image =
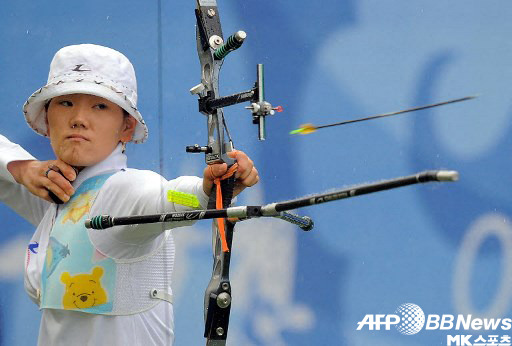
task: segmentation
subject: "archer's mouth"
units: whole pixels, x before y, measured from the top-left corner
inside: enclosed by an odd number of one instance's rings
[[[66,137],[66,140],[74,142],[79,142],[88,141],[90,140],[86,137],[82,135],[77,134],[73,134],[71,135]]]

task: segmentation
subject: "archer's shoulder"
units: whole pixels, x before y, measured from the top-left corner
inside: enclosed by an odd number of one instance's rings
[[[152,189],[152,187],[159,188],[165,179],[157,173],[149,170],[141,170],[129,168],[118,172],[110,177],[107,182],[109,188],[122,189],[129,188],[134,192],[138,190]]]
[[[126,169],[125,170],[118,172],[108,179],[106,187],[117,191],[121,190],[129,194],[135,194],[140,193],[145,194],[149,194],[160,191],[164,188],[183,188],[187,190],[202,184],[202,179],[194,176],[181,176],[168,181],[158,173],[148,170]]]
[[[100,192],[96,201],[96,205],[102,208],[107,208],[114,205],[118,207],[122,207],[126,212],[141,205],[151,204],[153,200],[159,200],[159,196],[162,195],[162,182],[165,181],[159,174],[148,170],[126,169],[114,174],[107,179]],[[137,212],[142,212],[136,208]]]
[[[130,168],[126,168],[115,175],[113,176],[118,176],[121,178],[132,178],[153,179],[163,179],[163,177],[159,174],[153,171],[149,170],[145,170]]]
[[[145,206],[147,212],[154,212],[152,206],[160,206],[165,204],[167,193],[169,190],[193,194],[199,197],[202,204],[206,205],[207,198],[202,190],[202,179],[194,176],[181,176],[168,181],[158,173],[148,170],[126,169],[113,175],[107,180],[103,186],[97,201],[103,206],[123,204],[126,209],[127,205],[138,206]]]

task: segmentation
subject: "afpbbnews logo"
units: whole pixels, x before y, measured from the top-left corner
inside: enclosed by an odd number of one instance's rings
[[[426,330],[482,330],[490,331],[488,330],[510,330],[512,326],[512,319],[508,318],[500,319],[502,318],[493,319],[483,318],[472,318],[472,315],[463,316],[458,314],[456,318],[454,315],[428,315],[427,322],[425,326]]]
[[[441,315],[433,314],[425,315],[423,311],[418,305],[407,303],[401,305],[396,309],[395,314],[367,314],[362,320],[357,323],[357,330],[367,329],[370,330],[390,330],[392,325],[401,333],[405,335],[412,335],[417,333],[423,329],[428,330],[478,330],[493,331],[500,330],[507,331],[512,328],[512,318],[498,318],[494,319],[484,318],[475,318],[471,315],[456,315],[445,314]]]

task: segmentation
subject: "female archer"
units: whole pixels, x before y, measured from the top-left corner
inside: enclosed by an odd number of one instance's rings
[[[170,345],[174,341],[171,278],[174,259],[174,245],[170,231],[157,224],[115,227],[109,230],[87,230],[83,223],[87,217],[101,214],[122,215],[152,214],[206,208],[213,181],[227,171],[227,164],[214,164],[205,168],[203,178],[184,176],[168,181],[154,172],[127,168],[126,142],[142,143],[147,137],[148,130],[137,108],[137,86],[133,66],[124,55],[110,48],[88,44],[65,47],[58,51],[52,60],[47,84],[31,95],[23,107],[25,118],[30,127],[38,133],[49,138],[56,160],[39,161],[19,146],[0,135],[0,199],[37,227],[26,254],[25,288],[31,298],[42,310],[39,345],[132,345],[139,344]],[[228,154],[238,162],[236,194],[258,182],[258,173],[250,159],[240,150]],[[190,221],[166,224],[168,228],[190,225]],[[171,196],[186,196],[186,202],[179,202]]]

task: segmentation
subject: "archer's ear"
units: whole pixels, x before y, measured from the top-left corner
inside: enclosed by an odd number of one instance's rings
[[[131,115],[129,116],[125,116],[123,120],[124,121],[123,126],[123,130],[120,137],[121,141],[126,142],[128,142],[132,140],[135,130],[137,124],[137,120],[133,117]]]

